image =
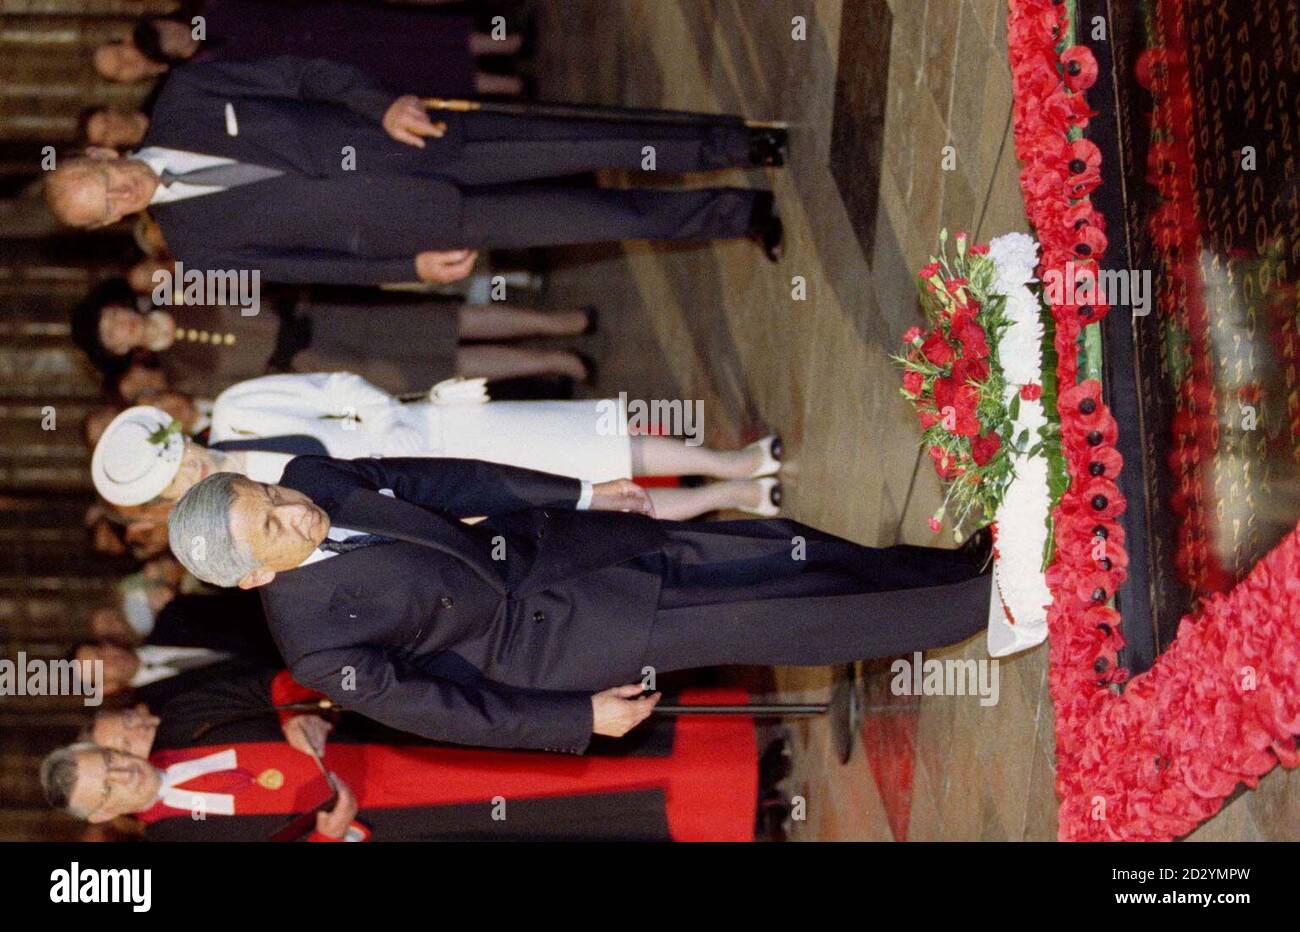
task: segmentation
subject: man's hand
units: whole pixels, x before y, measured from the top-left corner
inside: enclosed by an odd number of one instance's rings
[[[319,715],[311,714],[301,714],[288,719],[282,724],[282,731],[286,741],[295,749],[310,756],[320,757],[323,753],[327,737],[334,726]]]
[[[328,812],[318,812],[316,818],[316,831],[325,836],[336,839],[342,838],[356,816],[359,808],[356,798],[346,784],[335,774],[331,773],[330,777],[338,794],[338,799],[334,809]]]
[[[426,109],[416,95],[405,95],[394,100],[385,113],[382,119],[382,124],[386,132],[395,140],[413,146],[421,148],[425,147],[424,137],[440,138],[446,133],[446,123],[439,121],[432,121],[429,117]]]
[[[451,251],[427,251],[417,254],[415,258],[415,268],[417,276],[421,281],[439,284],[446,284],[460,280],[470,274],[478,254],[476,250],[453,250]]]
[[[638,683],[608,689],[592,696],[593,720],[593,734],[615,737],[621,737],[648,717],[661,698],[661,693],[656,692],[649,696],[640,698],[644,687]]]
[[[593,484],[592,497],[588,510],[603,510],[641,513],[651,517],[655,516],[653,505],[646,490],[628,478]]]

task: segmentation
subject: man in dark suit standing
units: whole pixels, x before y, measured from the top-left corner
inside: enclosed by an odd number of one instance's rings
[[[468,460],[338,460],[300,456],[289,464],[279,486],[222,473],[199,482],[175,507],[169,520],[171,546],[179,560],[199,578],[221,586],[262,587],[268,624],[296,679],[355,711],[401,730],[456,743],[583,752],[594,734],[621,736],[649,715],[657,699],[637,683],[656,673],[721,664],[826,664],[933,648],[966,639],[986,625],[990,581],[977,564],[958,552],[911,547],[870,549],[790,521],[736,521],[695,525],[648,520],[649,505],[643,489],[624,480],[598,484]],[[457,519],[488,516],[471,527]]]
[[[543,182],[603,168],[642,168],[652,159],[656,171],[679,172],[783,164],[785,139],[782,131],[749,128],[736,116],[688,125],[606,120],[596,121],[447,112],[434,123],[415,95],[395,98],[360,70],[340,63],[284,56],[257,62],[210,62],[177,68],[159,94],[142,147],[127,158],[109,150],[89,150],[89,158],[65,160],[47,181],[46,198],[56,217],[76,227],[101,227],[148,207],[173,253],[189,267],[208,270],[255,269],[270,281],[368,284],[419,280],[446,283],[468,275],[476,250],[632,239],[702,240],[752,235],[775,260],[782,239],[769,192],[725,188],[682,191],[603,189]]]

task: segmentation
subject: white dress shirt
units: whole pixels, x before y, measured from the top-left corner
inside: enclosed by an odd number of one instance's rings
[[[130,687],[137,688],[176,675],[182,671],[207,666],[229,658],[229,653],[198,647],[189,647],[154,645],[143,645],[134,651],[141,662],[130,682]],[[173,663],[179,660],[196,662],[181,664]]]
[[[175,174],[220,165],[232,164],[236,160],[156,146],[149,146],[135,152],[129,157],[145,163],[160,177],[164,168]],[[167,203],[225,190],[217,186],[188,184],[175,180],[170,186],[158,185],[149,204]]]

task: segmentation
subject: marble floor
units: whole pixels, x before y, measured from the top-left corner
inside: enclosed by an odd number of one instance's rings
[[[659,181],[663,183],[772,185],[787,229],[787,257],[773,266],[745,241],[681,248],[634,244],[557,252],[547,303],[599,303],[605,316],[590,349],[600,362],[598,390],[641,399],[702,399],[707,442],[731,446],[777,429],[786,440],[785,514],[867,544],[950,544],[925,526],[939,499],[934,472],[918,458],[914,422],[897,394],[898,378],[888,358],[906,328],[920,322],[912,291],[912,272],[925,262],[940,227],[970,231],[978,239],[1026,228],[1009,125],[1011,97],[1005,54],[1005,0],[547,0],[533,3],[539,26],[538,84],[542,99],[733,112],[791,122],[792,163],[785,170]],[[849,764],[839,764],[825,720],[798,722],[789,729],[795,765],[789,789],[806,800],[805,818],[792,822],[792,840],[1047,840],[1056,837],[1052,713],[1046,686],[1046,645],[1000,664],[1000,701],[986,708],[974,697],[924,698],[917,703],[873,702]],[[1240,797],[1192,837],[1217,839],[1300,838],[1300,776],[1275,770],[1257,791]],[[770,687],[784,702],[827,698],[831,671],[778,669]],[[884,126],[877,148],[846,149],[837,118]],[[935,655],[958,658],[985,656],[981,637]],[[878,177],[876,197],[853,197],[853,173],[859,169],[865,185]],[[859,112],[845,115],[845,94]]]

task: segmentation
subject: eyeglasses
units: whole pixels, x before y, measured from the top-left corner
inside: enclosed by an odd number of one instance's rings
[[[114,759],[125,756],[120,751],[104,748],[99,750],[103,760],[105,770],[102,797],[96,806],[91,809],[92,813],[102,811],[112,797],[114,790],[114,785],[110,778],[114,770]]]

